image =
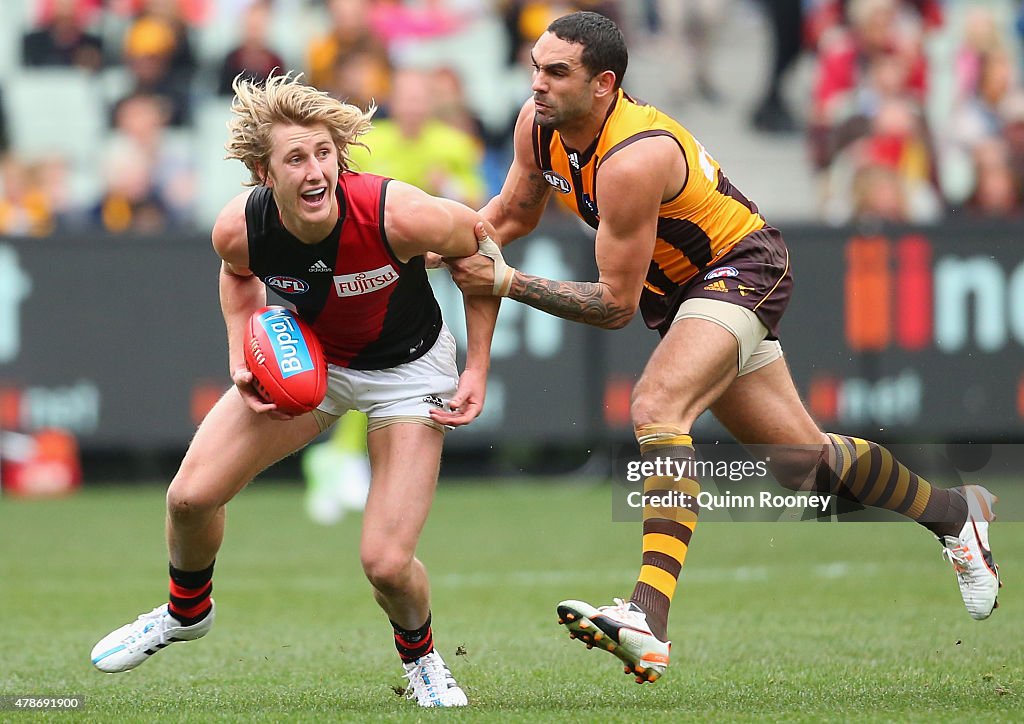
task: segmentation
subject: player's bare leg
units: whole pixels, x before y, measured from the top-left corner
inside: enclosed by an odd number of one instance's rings
[[[799,397],[783,357],[749,374],[738,378],[724,391],[710,408],[716,417],[738,441],[750,444],[815,446],[828,443],[827,438],[810,416]]]
[[[634,427],[650,424],[664,424],[676,426],[688,433],[696,419],[731,385],[737,374],[737,342],[732,334],[716,323],[697,318],[684,318],[675,323],[653,352],[632,393],[631,415]]]
[[[361,560],[365,572],[374,589],[374,596],[392,621],[411,631],[423,624],[429,612],[429,585],[424,565],[413,555],[432,503],[438,476],[443,434],[434,428],[415,423],[398,423],[375,430],[368,435],[368,448],[371,464],[371,487],[365,510],[361,546]]]
[[[626,674],[634,675],[638,683],[657,680],[668,666],[670,645],[667,639],[668,612],[697,520],[699,484],[695,479],[652,476],[644,481],[644,494],[659,495],[672,492],[689,496],[687,504],[673,509],[645,506],[643,513],[643,554],[639,577],[630,599],[611,606],[595,607],[583,601],[567,600],[557,606],[559,622],[567,626],[571,637],[613,653],[624,662]],[[689,431],[694,421],[734,380],[738,366],[737,339],[719,324],[702,319],[684,318],[676,322],[654,352],[634,390],[631,412],[642,458],[692,458],[693,449]]]
[[[114,673],[132,669],[171,643],[199,638],[208,633],[214,622],[215,610],[212,592],[213,563],[223,538],[226,504],[261,470],[307,443],[319,433],[319,427],[310,414],[286,422],[278,421],[251,411],[233,386],[216,404],[201,424],[167,493],[166,531],[170,561],[170,601],[107,635],[93,649],[91,657],[94,665],[102,671]]]
[[[880,507],[903,514],[929,528],[943,546],[943,554],[953,566],[965,606],[973,618],[986,619],[998,604],[999,573],[989,548],[988,531],[995,496],[981,486],[969,485],[947,490],[935,487],[900,464],[886,448],[869,441],[821,432],[802,404],[784,359],[780,359],[736,380],[711,408],[716,416],[740,442],[750,445],[772,445],[773,471],[781,484],[796,488],[813,485],[864,505]],[[779,469],[789,456],[787,469]]]
[[[413,422],[400,422],[374,430],[367,435],[371,468],[371,486],[365,509],[360,553],[363,569],[374,590],[374,597],[388,616],[394,629],[396,645],[410,682],[409,694],[423,706],[463,706],[468,702],[439,654],[434,650],[431,627],[429,583],[425,567],[415,556],[416,546],[433,502],[444,435],[434,427]]]
[[[249,409],[237,390],[231,388],[208,414],[196,434],[167,492],[167,512],[166,535],[171,564],[177,568],[191,571],[203,569],[212,563],[223,541],[226,504],[260,472],[270,465],[306,445],[320,433],[319,427],[311,413],[286,422],[277,421]]]

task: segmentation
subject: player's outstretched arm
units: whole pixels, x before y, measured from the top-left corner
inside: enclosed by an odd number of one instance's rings
[[[390,181],[385,204],[385,229],[391,247],[401,261],[431,252],[447,258],[469,256],[478,250],[476,227],[480,222],[480,214],[459,203],[431,196],[416,187],[397,181]],[[464,295],[467,330],[467,358],[456,395],[450,402],[451,412],[432,410],[431,416],[442,424],[456,426],[467,424],[477,417],[483,409],[490,358],[490,345],[501,300],[493,297]]]
[[[452,277],[465,294],[501,294],[561,318],[609,329],[623,328],[635,315],[652,255],[657,232],[658,211],[672,172],[673,153],[679,152],[668,139],[652,138],[636,142],[608,159],[599,170],[599,185],[604,191],[601,197],[601,219],[595,243],[595,254],[600,278],[595,282],[552,280],[512,270],[507,284],[494,285],[494,264],[479,255],[458,262],[452,269]]]
[[[233,382],[250,408],[257,412],[269,414],[276,419],[291,419],[291,415],[277,411],[276,406],[263,400],[252,385],[253,378],[245,363],[244,350],[247,324],[250,314],[267,303],[265,285],[249,270],[248,249],[245,216],[245,203],[250,191],[246,191],[230,201],[219,214],[213,229],[212,236],[214,249],[221,258],[221,268],[219,276],[219,293],[222,312],[227,330],[228,344],[229,372]]]
[[[489,201],[481,210],[481,214],[493,227],[496,241],[503,245],[530,233],[538,224],[552,190],[534,160],[532,137],[534,117],[534,105],[532,99],[526,102],[521,109],[514,131],[514,157],[500,193]]]
[[[534,161],[532,147],[532,134],[534,108],[532,100],[528,100],[521,110],[514,131],[514,158],[500,193],[489,201],[480,211],[480,215],[489,225],[490,237],[501,247],[532,232],[539,222],[550,195],[551,187]],[[426,258],[428,269],[442,266],[442,257],[431,252]]]

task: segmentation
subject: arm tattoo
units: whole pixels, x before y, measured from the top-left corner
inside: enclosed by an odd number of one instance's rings
[[[518,205],[520,209],[534,209],[538,206],[543,204],[547,199],[548,190],[550,187],[544,178],[542,174],[531,174],[529,178],[529,193],[520,201]]]
[[[601,283],[561,281],[550,280],[517,272],[508,296],[537,309],[568,320],[604,328],[615,329],[625,326],[635,313],[635,309],[622,307],[607,295],[607,287]]]

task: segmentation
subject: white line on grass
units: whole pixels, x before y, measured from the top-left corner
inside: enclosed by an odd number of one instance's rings
[[[563,570],[462,573],[451,573],[432,576],[432,587],[459,588],[481,588],[515,586],[530,588],[565,583],[618,583],[636,576],[637,570],[631,569],[599,571],[575,569]],[[812,566],[808,568],[801,566],[750,566],[711,568],[706,567],[684,570],[681,579],[689,583],[740,583],[764,581],[777,577],[790,576],[797,570],[808,570],[815,578],[836,579],[855,575],[861,577],[876,575],[881,567],[876,563],[836,561]]]

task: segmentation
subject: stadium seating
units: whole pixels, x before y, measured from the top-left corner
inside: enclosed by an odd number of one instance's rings
[[[12,144],[22,156],[38,158],[60,153],[66,158],[70,174],[71,194],[76,201],[87,202],[94,196],[98,155],[106,130],[105,106],[101,95],[96,93],[95,81],[92,75],[83,70],[58,68],[50,69],[23,68],[17,73],[8,75],[4,86],[5,106]]]

